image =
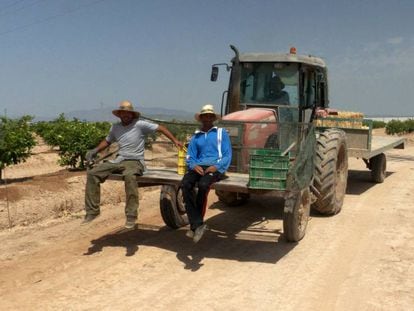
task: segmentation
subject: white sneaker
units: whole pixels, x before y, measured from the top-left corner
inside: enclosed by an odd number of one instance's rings
[[[194,236],[194,231],[190,229],[190,230],[187,231],[186,234],[187,237],[192,239]]]
[[[194,233],[193,240],[194,243],[200,242],[199,241],[202,237],[205,232],[208,228],[206,224],[203,224],[197,228],[196,229]]]

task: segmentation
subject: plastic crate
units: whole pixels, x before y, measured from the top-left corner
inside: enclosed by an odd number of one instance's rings
[[[286,188],[286,179],[277,179],[259,178],[249,177],[249,182],[248,187],[251,189],[273,190],[285,190]]]
[[[277,190],[286,190],[286,180],[289,167],[289,154],[282,156],[280,150],[266,149],[256,149],[251,151],[250,155],[249,176],[249,180],[248,187],[252,189]]]

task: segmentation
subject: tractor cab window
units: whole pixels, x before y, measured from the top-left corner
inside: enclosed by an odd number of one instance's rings
[[[297,108],[299,103],[298,88],[298,65],[293,63],[241,63],[241,77],[240,102],[246,104],[265,106],[285,105],[289,105]]]

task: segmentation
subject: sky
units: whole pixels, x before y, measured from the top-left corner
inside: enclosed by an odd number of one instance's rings
[[[234,55],[229,47],[230,43],[237,46],[240,52],[263,52],[286,53],[295,45],[299,54],[309,54],[323,58],[329,68],[330,106],[339,110],[358,111],[371,115],[414,116],[413,90],[414,84],[414,0],[343,1],[279,0],[211,0],[207,1],[187,0],[0,0],[0,115],[6,114],[12,116],[27,114],[44,117],[52,117],[64,112],[115,106],[123,99],[131,100],[136,107],[161,107],[197,112],[203,104],[210,103],[219,111],[223,91],[227,89],[228,74],[222,67],[217,82],[210,82],[211,64],[229,61]]]

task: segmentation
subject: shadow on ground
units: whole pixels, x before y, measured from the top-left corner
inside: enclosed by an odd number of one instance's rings
[[[371,180],[371,171],[367,170],[348,170],[348,180],[347,185],[346,194],[351,195],[360,195],[378,184],[372,181]],[[386,172],[386,178],[395,173],[393,172]]]
[[[215,203],[209,208],[218,209],[222,212],[207,219],[208,230],[198,244],[194,244],[191,239],[185,236],[186,230],[173,230],[167,227],[150,226],[143,224],[139,224],[137,229],[130,231],[118,230],[91,241],[91,245],[84,255],[92,255],[108,247],[122,247],[126,249],[126,256],[132,256],[137,253],[140,245],[151,246],[165,249],[176,253],[177,259],[184,263],[184,268],[195,272],[201,267],[204,258],[211,258],[231,260],[246,262],[258,262],[275,264],[295,247],[297,243],[287,243],[281,235],[281,229],[273,229],[268,225],[270,220],[282,218],[283,208],[283,199],[257,197],[251,199],[248,204],[238,207],[226,207],[220,202]]]

